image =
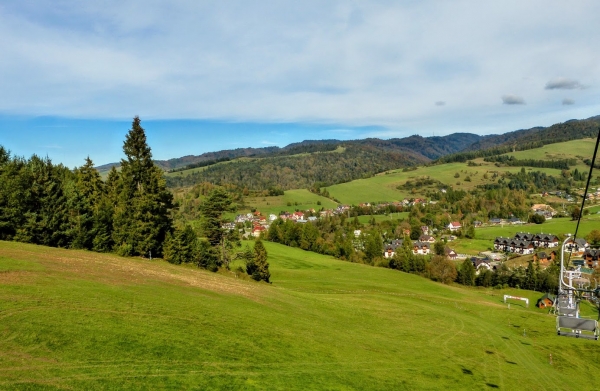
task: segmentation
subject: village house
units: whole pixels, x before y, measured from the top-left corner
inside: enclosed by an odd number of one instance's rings
[[[417,255],[426,255],[430,254],[430,243],[423,242],[417,241],[418,242],[413,242],[413,253]]]
[[[436,241],[434,237],[426,234],[422,235],[421,235],[418,240],[421,242],[433,243]]]
[[[589,247],[589,245],[585,239],[579,238],[578,238],[573,241],[573,238],[569,238],[566,240],[567,244],[565,247],[565,252],[566,252],[582,256]]]
[[[498,251],[521,254],[533,254],[535,249],[540,248],[547,248],[558,247],[559,243],[558,237],[551,234],[535,234],[519,232],[512,238],[497,237],[494,242],[494,249]]]
[[[477,275],[478,274],[483,270],[492,270],[492,266],[489,264],[489,260],[481,258],[473,257],[472,256],[471,261],[476,270]]]
[[[462,228],[462,225],[460,224],[461,223],[456,221],[454,222],[450,222],[447,227],[451,232],[454,232]]]
[[[291,217],[292,220],[296,220],[295,221],[304,219],[304,213],[299,211],[295,212],[294,212]]]
[[[447,257],[451,260],[456,260],[458,256],[458,255],[455,250],[451,249],[450,247],[446,246],[444,249],[444,251]]]
[[[384,246],[384,254],[383,254],[385,258],[390,258],[394,256],[398,247],[402,247],[403,243],[403,239],[396,239],[389,243]],[[412,243],[412,250],[413,254],[418,255],[427,255],[431,253],[431,247],[429,243],[420,242],[416,241]]]
[[[263,226],[259,225],[255,225],[253,228],[252,233],[253,236],[257,238],[260,237],[261,234],[266,231],[266,228]]]

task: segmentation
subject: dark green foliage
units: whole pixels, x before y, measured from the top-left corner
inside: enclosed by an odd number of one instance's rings
[[[544,223],[546,219],[545,218],[543,215],[539,214],[533,214],[529,216],[529,220],[527,220],[531,223],[540,224]]]
[[[593,246],[599,246],[600,244],[600,230],[596,229],[594,229],[585,237],[588,242]]]
[[[441,282],[445,284],[450,284],[456,279],[457,275],[457,271],[455,266],[453,262],[446,257],[435,255],[431,260],[428,268],[430,277],[432,280]]]
[[[544,146],[544,145],[563,142],[571,140],[593,137],[597,137],[600,118],[595,117],[584,120],[574,120],[563,123],[556,124],[546,128],[539,127],[511,132],[500,135],[485,136],[467,147],[465,151],[445,156],[439,159],[434,163],[438,164],[454,162],[465,162],[476,158],[494,156],[510,152],[527,150]]]
[[[169,262],[174,264],[189,263],[198,263],[199,247],[198,240],[196,235],[192,228],[187,224],[184,229],[176,229],[173,233],[169,232],[167,233],[163,248],[163,258]]]
[[[101,179],[91,159],[87,158],[84,165],[72,171],[61,165],[54,165],[48,158],[44,159],[34,155],[29,159],[13,158],[0,146],[0,239],[21,241],[50,246],[78,248],[99,251],[114,251],[122,255],[144,255],[152,251],[154,256],[160,256],[165,235],[171,230],[170,212],[172,196],[167,190],[160,170],[152,163],[150,149],[147,145],[144,131],[137,116],[124,144],[126,159],[121,162],[122,172],[118,173],[113,167],[105,184]]]
[[[497,156],[493,156],[484,158],[484,161],[489,162],[496,162],[507,166],[526,167],[549,168],[561,169],[568,170],[570,165],[574,165],[578,162],[574,159],[545,160],[523,159],[515,159],[514,156],[504,155]]]
[[[461,284],[468,286],[474,286],[475,284],[476,271],[474,266],[471,260],[467,258],[461,265],[460,270],[459,268],[458,274],[457,281]]]
[[[442,240],[439,240],[434,243],[434,251],[435,255],[439,255],[444,256],[445,254],[445,247],[446,243]]]
[[[210,193],[204,202],[200,205],[199,209],[202,215],[202,227],[204,235],[212,246],[217,246],[222,244],[224,233],[222,226],[224,222],[222,218],[223,213],[232,209],[232,201],[227,192],[223,189],[217,187]]]
[[[172,194],[167,190],[161,170],[154,165],[150,148],[147,144],[144,130],[141,126],[139,117],[135,117],[131,129],[127,135],[123,148],[126,158],[121,161],[121,172],[119,176],[120,184],[114,218],[113,240],[118,247],[131,247],[133,255],[148,255],[151,251],[156,257],[162,253],[162,244],[166,235],[171,229],[170,211],[172,207]]]
[[[251,276],[255,281],[261,281],[270,282],[270,278],[269,265],[267,261],[268,255],[266,249],[261,241],[257,240],[254,247],[254,253],[252,257],[250,257],[250,253],[246,250],[244,253],[244,257],[246,258],[246,270],[247,274]]]
[[[364,249],[365,259],[368,263],[372,264],[374,260],[381,257],[383,253],[383,244],[382,240],[381,235],[377,230],[375,230],[368,234],[364,236]]]
[[[409,164],[422,163],[428,160],[410,151],[383,151],[369,146],[349,145],[344,152],[336,153],[318,153],[296,156],[288,156],[261,158],[251,160],[237,161],[209,166],[205,170],[193,173],[186,176],[175,176],[167,178],[170,187],[187,186],[203,182],[208,182],[219,185],[232,184],[242,188],[247,187],[253,190],[267,190],[276,188],[283,190],[298,188],[312,188],[315,183],[319,183],[323,186],[333,184],[347,182],[352,180],[371,176],[379,172],[402,167]]]

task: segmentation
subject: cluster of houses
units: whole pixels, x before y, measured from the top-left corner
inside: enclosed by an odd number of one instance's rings
[[[551,219],[556,215],[556,211],[551,207],[549,205],[543,204],[535,204],[533,205],[532,205],[531,209],[534,214],[543,216],[546,220],[550,220]]]
[[[600,199],[600,188],[597,188],[595,193],[593,190],[588,193],[586,198],[589,200],[591,200]],[[582,195],[583,197],[583,194]]]
[[[432,245],[435,241],[435,238],[429,235],[425,234],[419,237],[420,240],[412,241],[411,245],[413,254],[418,255],[428,255],[432,253]],[[383,254],[385,258],[392,258],[396,253],[397,249],[403,247],[404,239],[397,239],[392,241],[384,246],[384,254]],[[451,259],[457,259],[458,255],[455,251],[446,246],[445,249],[446,255]]]
[[[519,232],[512,238],[497,237],[494,242],[494,249],[498,251],[527,255],[525,254],[533,254],[537,248],[549,248],[558,247],[559,243],[559,240],[557,236],[550,234],[534,234]]]

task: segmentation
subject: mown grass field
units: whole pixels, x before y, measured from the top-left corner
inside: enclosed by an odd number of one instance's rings
[[[587,171],[590,168],[584,164],[582,160],[586,158],[590,160],[593,155],[595,144],[595,139],[588,138],[588,139],[573,140],[571,141],[555,144],[546,145],[542,147],[529,150],[504,154],[509,156],[513,156],[517,159],[555,160],[568,159],[577,159],[578,163],[575,167],[581,170]]]
[[[399,213],[394,213],[390,216],[391,215],[365,215],[357,217],[358,221],[363,224],[369,224],[373,218],[377,223],[390,220],[401,220],[405,219],[409,216],[409,212],[397,212]]]
[[[272,213],[278,216],[280,211],[285,211],[292,212],[297,210],[304,211],[312,208],[317,211],[322,208],[333,209],[338,206],[335,202],[325,197],[312,193],[305,189],[298,189],[294,190],[289,190],[285,191],[283,196],[265,197],[246,197],[245,200],[247,207],[240,212],[248,212],[252,208],[259,210],[262,214],[267,216]]]
[[[423,188],[413,192],[402,189],[397,189],[398,186],[420,177],[430,177],[456,189],[473,190],[477,185],[496,182],[498,180],[492,178],[493,172],[519,172],[522,167],[497,167],[490,163],[483,162],[481,166],[469,166],[465,163],[451,163],[433,166],[421,167],[414,171],[403,172],[402,170],[396,170],[380,174],[370,178],[357,180],[350,182],[331,186],[326,188],[332,196],[345,204],[357,204],[365,202],[395,201],[422,196],[427,188]],[[559,175],[561,171],[555,169],[535,168],[550,175]],[[466,177],[470,177],[470,182],[463,181]],[[433,186],[428,189],[438,189],[440,186]],[[488,179],[483,178],[487,171]],[[457,172],[459,177],[455,178]]]
[[[397,190],[398,186],[419,177],[428,176],[456,189],[470,190],[481,184],[497,182],[497,179],[492,179],[493,172],[510,172],[514,173],[520,171],[522,167],[497,167],[492,163],[485,162],[481,159],[473,160],[482,166],[469,166],[465,163],[452,163],[418,168],[417,170],[405,172],[398,170],[391,171],[377,175],[371,178],[357,180],[347,183],[330,186],[328,190],[332,196],[346,204],[357,204],[365,202],[396,201],[406,198],[421,196],[424,192],[422,188],[413,192],[407,190]],[[595,140],[585,139],[547,145],[541,148],[507,154],[513,155],[519,159],[528,159],[551,160],[573,158],[578,160],[577,169],[586,171],[590,168],[585,166],[579,158],[591,158],[595,144]],[[562,172],[556,169],[536,168],[526,167],[530,171],[540,171],[550,175],[558,176]],[[483,177],[487,171],[488,179]],[[468,176],[471,181],[464,181]],[[458,173],[459,177],[454,176]]]
[[[158,260],[151,261],[5,242],[0,243],[0,390],[192,389],[271,390],[336,390],[493,389],[562,390],[595,389],[600,379],[598,342],[555,336],[555,318],[541,310],[513,303],[510,310],[501,302],[504,292],[537,299],[540,293],[512,290],[480,290],[446,286],[395,271],[339,261],[312,253],[267,243],[273,285],[233,277],[233,273],[215,274],[183,266],[170,265]]]

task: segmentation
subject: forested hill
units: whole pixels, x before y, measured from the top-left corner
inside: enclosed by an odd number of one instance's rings
[[[272,187],[287,189],[312,186],[316,183],[330,185],[370,176],[383,171],[431,162],[464,161],[475,157],[492,155],[507,152],[506,148],[528,149],[552,143],[596,136],[600,125],[600,116],[581,120],[572,120],[547,127],[537,127],[496,135],[481,136],[468,133],[457,133],[441,137],[423,137],[418,135],[385,140],[374,138],[344,141],[340,140],[306,140],[283,147],[245,148],[218,151],[155,162],[163,171],[184,171],[169,175],[167,180],[170,187],[188,186],[203,181],[219,184],[229,183],[255,190],[265,190]],[[99,171],[109,168],[115,164],[98,167]],[[184,170],[206,167],[191,171]]]
[[[590,137],[597,137],[600,124],[600,115],[581,120],[571,120],[546,127],[537,127],[510,132],[499,135],[492,135],[484,136],[464,150],[467,151],[474,151],[487,149],[500,146],[507,146],[517,144],[528,144],[538,142],[545,144],[549,144]]]
[[[167,175],[167,186],[172,187],[189,186],[197,183],[206,182],[220,185],[231,184],[252,190],[266,190],[272,188],[278,188],[284,190],[334,184],[372,176],[376,173],[396,168],[425,163],[429,160],[421,155],[408,150],[398,151],[387,151],[367,145],[362,146],[349,144],[342,148],[323,153],[314,153],[294,155],[275,156],[251,159],[242,159],[219,164],[210,165],[203,170],[195,170],[190,173],[177,172]]]
[[[438,159],[435,163],[461,162],[480,157],[486,157],[503,154],[515,150],[526,150],[540,147],[544,145],[558,143],[577,139],[590,138],[597,138],[600,126],[600,115],[583,120],[570,120],[563,123],[559,123],[548,127],[536,127],[507,133],[499,135],[490,135],[481,137],[481,139],[467,147],[462,151],[444,156]]]

